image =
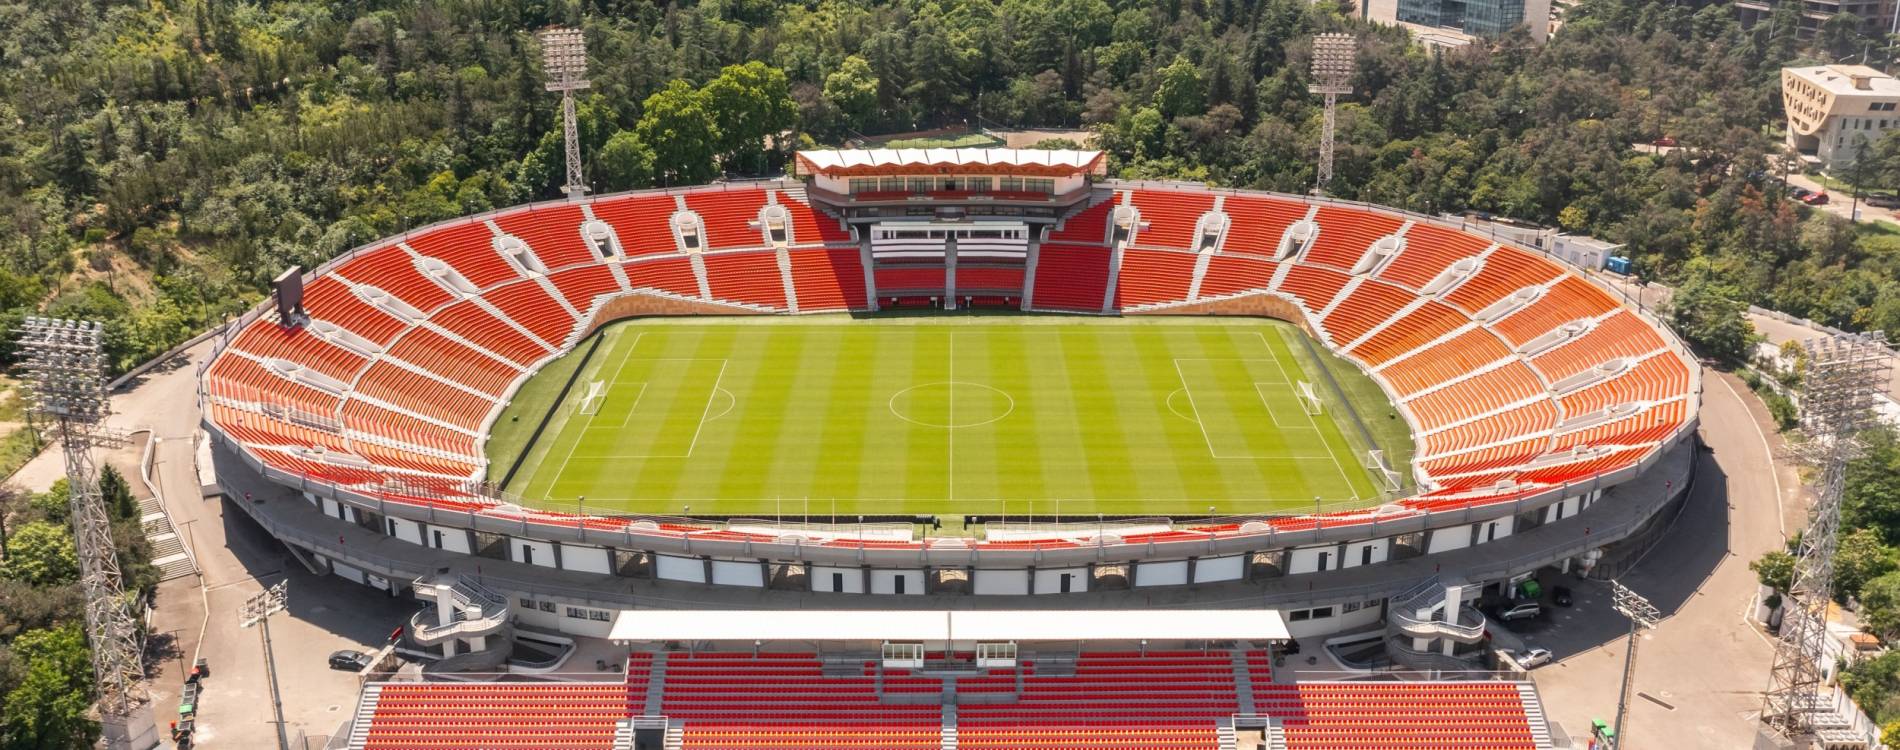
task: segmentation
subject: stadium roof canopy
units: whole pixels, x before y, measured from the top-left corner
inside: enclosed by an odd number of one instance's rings
[[[1176,610],[670,610],[636,609],[618,611],[608,637],[615,642],[692,641],[997,641],[1282,640],[1290,637],[1280,611],[1264,609]]]
[[[1044,172],[1105,174],[1106,163],[1102,152],[1095,150],[1067,150],[988,148],[934,148],[930,149],[872,149],[799,151],[797,155],[799,171],[804,174],[859,173],[874,171],[889,173],[920,168],[955,168],[966,171],[972,168],[993,168],[1003,172],[1023,169]]]

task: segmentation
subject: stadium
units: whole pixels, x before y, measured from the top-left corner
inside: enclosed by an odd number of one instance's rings
[[[1480,747],[1550,747],[1534,687],[1515,680],[1333,681],[1279,674],[1289,639],[1353,633],[1340,647],[1412,669],[1454,673],[1487,669],[1486,620],[1473,606],[1548,567],[1608,574],[1644,550],[1688,488],[1701,385],[1698,364],[1662,323],[1548,254],[1447,219],[1322,198],[1108,178],[1103,154],[1081,150],[912,149],[798,152],[791,177],[579,198],[470,216],[371,242],[310,271],[287,271],[272,298],[225,328],[197,379],[219,487],[310,568],[430,603],[409,623],[408,645],[439,654],[429,672],[500,672],[518,639],[604,638],[627,649],[624,678],[606,682],[374,683],[365,689],[350,747],[889,747]]]

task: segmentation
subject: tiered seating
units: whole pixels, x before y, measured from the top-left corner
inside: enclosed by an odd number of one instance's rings
[[[848,243],[852,240],[851,232],[840,224],[838,219],[824,213],[780,190],[776,195],[777,202],[785,206],[792,221],[792,238],[795,245],[806,245]]]
[[[1448,334],[1469,322],[1467,318],[1441,303],[1430,301],[1388,325],[1359,345],[1348,352],[1370,366],[1378,365]]]
[[[386,356],[395,357],[447,379],[498,397],[521,370],[469,348],[465,345],[425,328],[409,330],[388,352]]]
[[[1243,255],[1232,255],[1223,253],[1211,256],[1198,294],[1202,298],[1224,296],[1245,291],[1265,289],[1270,283],[1277,265],[1275,262]]]
[[[1533,402],[1472,421],[1424,434],[1421,439],[1421,455],[1434,456],[1500,443],[1550,430],[1556,426],[1558,414],[1555,404],[1547,399]]]
[[[1351,343],[1389,318],[1407,305],[1417,300],[1416,294],[1387,284],[1369,280],[1359,285],[1342,299],[1332,312],[1323,319],[1322,324],[1337,346]]]
[[[1423,750],[1441,748],[1459,748],[1493,750],[1536,750],[1519,685],[1508,682],[1367,682],[1264,684],[1254,683],[1256,712],[1279,718],[1289,750]]]
[[[518,277],[518,273],[496,250],[493,243],[493,233],[484,222],[471,222],[439,229],[408,239],[407,244],[419,254],[449,263],[456,271],[478,288],[486,288]]]
[[[1688,407],[1683,399],[1678,399],[1655,405],[1619,420],[1597,426],[1558,435],[1553,444],[1553,450],[1562,451],[1578,446],[1615,445],[1638,446],[1653,443],[1664,438],[1686,419]]]
[[[1059,230],[1052,231],[1047,238],[1047,242],[1069,244],[1089,244],[1102,245],[1106,240],[1108,219],[1116,204],[1112,201],[1104,201],[1068,217]]]
[[[1275,254],[1288,226],[1304,218],[1309,209],[1305,203],[1273,198],[1245,196],[1229,196],[1223,204],[1223,212],[1228,214],[1230,223],[1222,242],[1222,251],[1259,254],[1271,257]]]
[[[1565,416],[1570,417],[1587,414],[1623,403],[1635,401],[1649,403],[1672,398],[1686,392],[1690,381],[1690,374],[1682,360],[1660,350],[1655,356],[1647,357],[1626,372],[1563,397],[1561,401]]]
[[[1096,652],[1079,655],[1072,676],[1037,675],[1034,662],[1025,662],[1024,691],[1014,703],[965,703],[958,708],[958,746],[981,749],[1054,748],[1087,747],[1204,750],[1215,745],[1215,721],[1236,714],[1235,675],[1231,656],[1225,651],[1193,652]]]
[[[1025,269],[1021,267],[972,267],[960,266],[957,270],[957,285],[960,294],[967,290],[981,290],[1020,296],[1023,287]]]
[[[1352,277],[1342,272],[1320,267],[1298,264],[1289,269],[1278,290],[1296,296],[1308,311],[1316,314],[1328,306],[1333,299]]]
[[[941,295],[945,289],[946,273],[942,267],[920,267],[886,266],[876,268],[874,272],[876,284],[879,294],[884,296],[916,294]]]
[[[579,229],[585,218],[581,208],[570,205],[557,205],[514,212],[496,218],[495,222],[502,231],[523,240],[543,266],[552,271],[579,264],[597,262],[596,258],[583,239]],[[634,241],[625,231],[615,227],[625,243],[634,245]],[[611,202],[595,204],[596,212],[605,209]]]
[[[1547,351],[1541,352],[1531,359],[1531,363],[1553,383],[1561,380],[1615,358],[1639,356],[1664,347],[1664,342],[1658,333],[1633,312],[1622,310],[1605,318],[1592,329],[1583,335]]]
[[[629,283],[634,289],[651,288],[686,296],[697,297],[700,293],[698,281],[692,267],[690,257],[675,255],[629,264],[623,267]],[[598,283],[603,284],[601,293],[613,293],[613,279],[609,276]]]
[[[466,750],[470,748],[520,748],[524,750],[607,750],[612,747],[617,723],[625,717],[625,688],[617,684],[503,683],[392,683],[379,685],[364,750]]]
[[[700,215],[706,230],[706,248],[713,250],[763,246],[765,242],[762,230],[754,225],[767,198],[766,191],[753,189],[694,192],[686,195],[685,200],[687,207]]]
[[[1417,461],[1417,465],[1432,475],[1447,475],[1512,468],[1547,452],[1551,442],[1548,435],[1540,435],[1445,457]]]
[[[1459,259],[1477,256],[1493,243],[1488,239],[1429,224],[1415,224],[1404,234],[1405,246],[1402,252],[1378,273],[1376,277],[1418,289],[1428,284]]]
[[[304,366],[333,378],[347,382],[366,365],[366,360],[355,353],[322,340],[304,328],[285,328],[276,324],[248,326],[238,335],[232,345],[235,350],[246,352],[262,358],[281,358]]]
[[[1106,248],[1055,244],[1045,244],[1040,247],[1032,305],[1039,309],[1099,312],[1102,308],[1107,283],[1110,254]]]
[[[390,410],[356,399],[343,402],[342,419],[345,429],[361,435],[378,436],[409,445],[447,452],[474,462],[480,454],[473,437],[467,434],[428,422],[411,415]]]
[[[305,284],[305,309],[312,318],[337,324],[379,345],[385,345],[406,327],[402,321],[370,305],[357,296],[340,277],[324,276]]]
[[[1564,324],[1582,318],[1592,318],[1618,308],[1618,303],[1602,290],[1581,278],[1567,277],[1551,287],[1542,297],[1492,324],[1492,328],[1513,346],[1519,346]]]
[[[833,677],[823,675],[820,661],[811,653],[764,653],[712,652],[670,655],[665,666],[663,713],[670,719],[684,721],[683,741],[686,748],[756,748],[760,750],[820,750],[852,747],[897,750],[937,750],[941,736],[941,709],[937,703],[905,704],[879,702],[875,676]]]
[[[677,252],[678,247],[671,230],[671,218],[678,209],[675,197],[670,195],[637,195],[596,203],[592,208],[593,216],[613,227],[622,247],[623,253],[629,257]]]
[[[1147,225],[1135,234],[1135,244],[1140,246],[1188,250],[1194,249],[1196,239],[1194,230],[1201,216],[1213,207],[1214,196],[1203,193],[1186,193],[1137,190],[1132,193],[1132,203],[1137,209],[1141,223]]]
[[[454,333],[481,348],[502,356],[523,367],[529,366],[552,353],[545,347],[493,315],[472,299],[448,306],[431,317],[430,322],[444,330]]]
[[[542,341],[559,346],[575,329],[575,317],[571,314],[539,284],[530,280],[511,284],[488,291],[482,297],[515,322],[526,328]]]
[[[452,295],[440,285],[417,269],[413,258],[399,247],[394,245],[363,252],[336,268],[334,272],[360,285],[373,286],[389,293],[418,310],[427,312],[453,299]]]
[[[369,368],[355,386],[355,392],[422,414],[426,414],[469,430],[478,429],[487,413],[495,406],[495,402],[444,385],[437,381],[379,360]]]
[[[1429,349],[1414,350],[1403,359],[1388,362],[1379,373],[1396,392],[1402,395],[1411,394],[1471,372],[1512,355],[1511,351],[1489,331],[1481,328],[1473,328],[1450,338]]]
[[[1513,361],[1505,366],[1469,377],[1420,396],[1405,404],[1426,428],[1458,422],[1523,400],[1545,396],[1545,389],[1537,376],[1524,363]]]
[[[787,308],[784,281],[774,251],[711,254],[703,257],[710,289],[714,298],[723,300],[764,306],[782,310]]]
[[[1123,254],[1115,292],[1115,305],[1123,308],[1141,305],[1186,301],[1197,259],[1196,253],[1126,249]]]
[[[1509,247],[1501,247],[1484,257],[1483,266],[1477,274],[1459,284],[1443,296],[1445,300],[1471,313],[1476,313],[1524,287],[1544,284],[1558,277],[1563,271],[1549,261],[1524,251]]]
[[[267,403],[322,417],[333,417],[340,400],[337,396],[291,381],[273,373],[253,360],[236,356],[216,359],[206,373],[206,385],[214,396],[242,402]]]
[[[868,305],[863,269],[859,253],[856,249],[842,250],[805,249],[788,251],[793,280],[800,310],[807,312],[826,310],[862,309]]]
[[[1302,257],[1302,262],[1327,265],[1342,270],[1352,270],[1376,241],[1397,231],[1404,224],[1400,219],[1359,209],[1331,206],[1321,206],[1315,215],[1320,231],[1312,246]]]

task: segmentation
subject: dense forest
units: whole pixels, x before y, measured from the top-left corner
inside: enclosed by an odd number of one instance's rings
[[[1793,17],[1744,31],[1726,4],[1648,0],[1579,0],[1547,45],[1523,33],[1434,55],[1401,32],[1352,20],[1347,5],[1293,0],[718,0],[699,3],[634,0],[0,0],[0,329],[32,311],[107,321],[113,367],[125,370],[256,302],[267,279],[291,264],[315,265],[348,248],[419,224],[556,195],[561,175],[557,100],[544,90],[534,30],[557,23],[586,29],[593,85],[579,106],[589,182],[599,192],[775,173],[791,149],[940,126],[993,125],[1092,129],[1115,174],[1302,192],[1311,186],[1320,112],[1306,89],[1311,34],[1344,29],[1360,36],[1359,73],[1342,112],[1335,194],[1427,212],[1486,211],[1624,242],[1643,276],[1676,285],[1685,335],[1717,356],[1738,356],[1747,339],[1738,306],[1756,303],[1843,327],[1900,330],[1900,235],[1822,215],[1787,199],[1777,179],[1778,68],[1786,63],[1839,60],[1866,48],[1850,22],[1831,23],[1814,43],[1795,40]],[[53,685],[54,666],[72,658],[71,598],[60,582],[10,561],[0,572],[0,748],[79,747],[88,731],[48,695],[85,689],[75,670]],[[1883,144],[1865,183],[1900,184],[1900,141]],[[48,522],[52,509],[15,504],[9,523]],[[19,429],[0,448],[0,469],[32,443]],[[1664,156],[1630,148],[1664,135],[1683,146]],[[0,400],[0,423],[18,409]]]

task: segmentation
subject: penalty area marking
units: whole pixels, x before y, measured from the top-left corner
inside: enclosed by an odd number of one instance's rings
[[[1328,453],[1337,469],[1342,480],[1351,494],[1354,501],[1362,499],[1353,485],[1343,465],[1340,461],[1335,450],[1328,444]],[[1278,353],[1273,349],[1262,332],[1255,331],[1262,344],[1273,357],[1276,364],[1279,368],[1289,388],[1294,381],[1280,361]],[[1327,444],[1313,414],[1305,414],[1305,410],[1302,410],[1314,431],[1320,435],[1322,444]],[[1324,362],[1320,362],[1317,366],[1325,368]],[[1343,430],[1340,438],[1344,440]]]

